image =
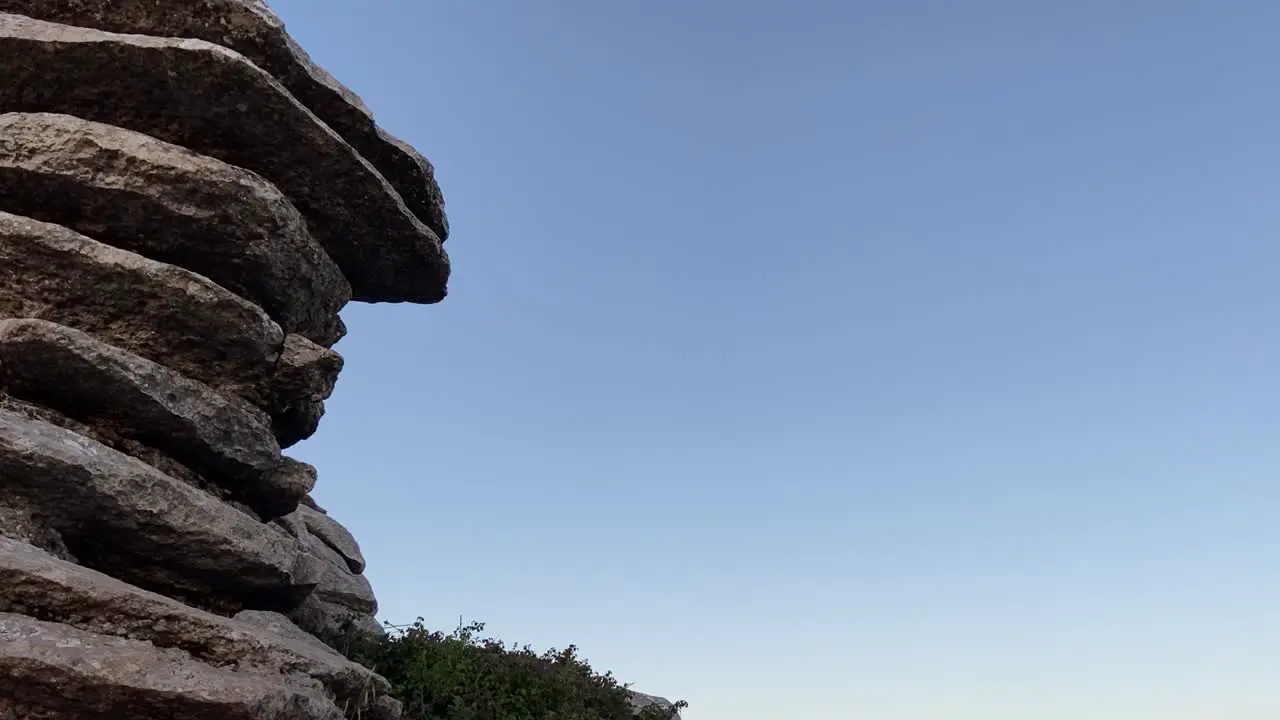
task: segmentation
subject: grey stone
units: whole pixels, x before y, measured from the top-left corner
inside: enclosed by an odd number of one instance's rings
[[[281,447],[289,447],[313,435],[316,431],[324,411],[324,402],[332,393],[343,364],[343,358],[336,352],[297,335],[289,335],[286,339],[270,385],[271,398],[269,402],[274,423],[274,432]]]
[[[302,498],[314,488],[318,479],[318,473],[314,466],[284,455],[281,463],[273,473],[268,485],[274,488],[278,498],[288,498],[287,502],[278,502],[272,511],[264,513],[267,517],[272,518],[295,512]]]
[[[338,630],[350,621],[356,631],[375,636],[385,634],[385,630],[372,615],[356,611],[347,606],[323,600],[315,595],[307,596],[295,609],[288,613],[288,617],[301,628],[312,634],[321,634]]]
[[[370,707],[369,714],[370,720],[400,720],[403,716],[403,703],[389,695],[380,695],[375,700]],[[378,632],[382,632],[381,627]]]
[[[355,612],[368,615],[375,615],[378,605],[372,588],[367,578],[350,571],[344,558],[315,535],[310,534],[303,539],[303,544],[311,555],[323,561],[326,569],[311,595],[318,600],[347,608]]]
[[[288,35],[284,24],[261,0],[205,0],[201,2],[142,0],[0,0],[0,12],[11,12],[60,23],[96,28],[113,32],[201,39],[234,49],[271,74],[299,100],[371,162],[399,193],[410,210],[443,240],[448,238],[448,225],[443,198],[431,164],[412,147],[381,130],[360,98],[312,61],[305,51]]]
[[[96,241],[64,227],[0,211],[0,317],[44,319],[83,331],[110,344],[163,365],[225,393],[239,395],[270,412],[277,441],[285,448],[313,434],[323,411],[323,400],[331,393],[343,360],[338,354],[297,335],[288,337],[260,308],[193,272]]]
[[[172,478],[211,495],[251,516],[257,516],[257,512],[236,498],[224,487],[213,483],[180,462],[154,448],[114,433],[109,428],[102,425],[92,426],[70,418],[47,407],[16,398],[0,391],[0,409],[9,411],[30,419],[48,423],[93,440],[124,454],[140,460]]]
[[[338,340],[337,314],[350,298],[350,287],[336,265],[311,236],[301,215],[277,188],[255,174],[143,134],[66,115],[43,113],[0,113],[0,207],[11,212],[67,226],[100,241],[196,272],[261,306],[286,332],[299,333],[327,345]]]
[[[84,331],[103,341],[163,365],[221,391],[258,398],[280,358],[284,337],[280,327],[256,306],[195,273],[104,244],[63,227],[0,211],[0,317],[39,318]]]
[[[32,512],[30,503],[20,497],[12,495],[0,495],[0,538],[7,538],[38,547],[54,556],[71,562],[75,561],[59,534],[49,528]]]
[[[320,649],[327,653],[335,653],[332,649],[318,638],[295,625],[287,616],[276,612],[255,610],[244,610],[235,614],[233,619],[242,624],[284,638],[297,642],[303,643],[315,649]],[[382,681],[378,677],[375,682]]]
[[[282,397],[281,404],[298,401],[320,402],[326,399],[331,395],[344,364],[343,358],[336,352],[297,335],[288,335],[285,340],[272,384],[273,390]]]
[[[317,688],[303,688],[261,675],[208,666],[180,650],[154,647],[150,642],[106,636],[14,614],[0,613],[0,712],[0,718],[75,718],[79,720],[111,720],[123,718],[170,720],[345,720],[342,712]]]
[[[231,619],[208,613],[93,571],[58,559],[30,545],[0,538],[0,612],[23,614],[70,625],[87,632],[148,641],[157,647],[178,649],[207,664],[270,675],[301,674],[322,684],[338,701],[355,707],[368,704],[368,696],[389,692],[386,681],[369,670],[345,659],[278,613],[244,610]]]
[[[142,587],[208,609],[233,612],[245,608],[274,610],[293,607],[313,590],[325,568],[298,541],[280,529],[261,522],[137,460],[70,431],[0,409],[0,494],[22,497],[50,528],[57,531],[81,563]]]
[[[342,557],[352,573],[361,574],[366,566],[366,562],[354,537],[349,530],[328,515],[302,505],[295,511],[301,517],[310,533],[322,541]]]
[[[647,708],[655,705],[662,709],[672,713],[670,716],[671,720],[681,720],[681,716],[678,712],[674,712],[674,705],[670,700],[660,697],[648,695],[634,691],[629,690],[630,700],[634,711],[637,715]]]
[[[141,132],[255,172],[279,187],[307,219],[312,234],[335,260],[352,286],[354,300],[431,303],[444,299],[449,272],[448,259],[436,234],[419,220],[380,173],[267,73],[236,52],[202,40],[123,35],[36,20],[20,15],[0,14],[0,71],[7,80],[0,84],[0,111],[64,113]]]
[[[327,519],[327,516],[305,506],[300,506],[295,512],[271,522],[300,540],[310,555],[326,568],[314,591],[288,616],[308,633],[318,634],[337,629],[348,619],[354,620],[356,628],[365,632],[381,634],[386,632],[374,618],[378,606],[373,590],[368,580],[350,567],[350,561],[329,544],[311,532],[307,519]],[[316,523],[318,527],[324,528],[323,523]]]
[[[292,536],[300,540],[304,540],[309,536],[309,532],[299,512],[296,509],[294,512],[283,516],[272,519],[271,523],[280,527]]]
[[[315,483],[314,469],[292,460],[286,463],[276,442],[267,415],[240,398],[224,395],[148,360],[113,347],[75,329],[36,319],[0,319],[0,386],[18,398],[50,407],[73,419],[92,425],[104,426],[114,434],[135,440],[169,455],[207,479],[226,488],[264,516],[272,517],[291,513]]]
[[[384,635],[386,630],[376,621],[377,602],[371,586],[366,578],[351,571],[346,558],[309,531],[303,513],[324,516],[301,505],[293,514],[273,521],[302,542],[309,555],[325,568],[324,572],[313,592],[287,615],[293,624],[310,635],[320,635],[340,629],[350,620],[356,630],[367,634]]]

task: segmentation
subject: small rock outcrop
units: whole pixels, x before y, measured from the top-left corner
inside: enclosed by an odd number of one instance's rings
[[[445,297],[450,264],[441,244],[449,228],[430,162],[376,125],[360,99],[309,60],[268,7],[256,0],[0,0],[0,330],[0,679],[0,718],[89,718],[285,720],[396,719],[401,713],[380,676],[335,654],[315,636],[349,619],[375,633],[376,595],[363,573],[367,564],[352,533],[310,501],[316,470],[283,451],[314,433],[344,363],[331,347],[347,332],[337,313],[350,301],[436,303]]]

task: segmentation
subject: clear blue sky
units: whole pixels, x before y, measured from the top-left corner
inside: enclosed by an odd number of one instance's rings
[[[441,306],[350,306],[345,370],[320,432],[296,452],[322,470],[317,497],[358,534],[387,620],[453,626],[461,613],[508,639],[544,647],[578,643],[589,659],[648,692],[690,700],[689,720],[1273,720],[1280,715],[1280,96],[1280,4],[1273,0],[871,1],[646,0],[273,0],[294,34],[318,61],[362,95],[383,124],[434,159],[453,223],[451,296]]]

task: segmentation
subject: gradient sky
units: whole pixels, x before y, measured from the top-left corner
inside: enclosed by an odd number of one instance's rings
[[[362,95],[382,123],[434,160],[453,224],[451,296],[440,306],[351,305],[344,372],[319,433],[295,451],[322,471],[316,497],[359,536],[386,620],[452,627],[463,614],[504,638],[544,648],[576,642],[592,662],[647,692],[691,701],[686,720],[1273,720],[1280,715],[1280,174],[1280,4],[1272,0],[875,1],[832,0],[272,0],[292,32],[320,63]]]

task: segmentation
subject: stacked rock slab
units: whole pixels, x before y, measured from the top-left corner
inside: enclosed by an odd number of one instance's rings
[[[349,619],[375,633],[377,607],[358,544],[346,529],[311,500],[316,471],[282,451],[314,433],[343,362],[331,348],[346,332],[337,314],[348,301],[438,303],[445,295],[450,265],[442,246],[448,227],[431,163],[377,126],[358,98],[312,62],[259,0],[0,0],[0,550],[0,718],[283,719],[396,718],[401,712],[382,678],[330,651],[315,635]]]

